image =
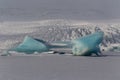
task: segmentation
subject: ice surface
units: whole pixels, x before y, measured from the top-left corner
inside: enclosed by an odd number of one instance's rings
[[[0,80],[119,80],[120,78],[120,54],[118,53],[113,53],[110,52],[106,53],[102,53],[108,56],[104,57],[85,57],[81,56],[81,57],[76,56],[54,55],[49,55],[31,56],[10,56],[8,57],[0,56]]]
[[[93,54],[91,53],[96,53],[94,54],[99,55],[98,53],[100,53],[100,49],[99,44],[102,42],[104,33],[102,32],[96,32],[96,33],[85,36],[81,38],[76,39],[78,40],[73,40],[73,45],[74,43],[73,50],[73,54],[76,55],[80,55],[89,56]]]

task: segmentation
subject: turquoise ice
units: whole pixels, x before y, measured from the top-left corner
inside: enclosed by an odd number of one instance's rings
[[[91,56],[93,54],[97,54],[95,55],[99,56],[101,52],[100,49],[99,44],[102,42],[104,34],[103,32],[95,32],[95,33],[82,37],[72,41],[73,45],[72,51],[73,53],[73,55],[86,56]]]
[[[10,49],[6,52],[8,53],[4,55],[9,55],[10,53],[8,52],[13,51],[20,52],[21,53],[22,52],[26,54],[34,54],[34,52],[38,52],[39,53],[51,51],[53,48],[71,48],[72,44],[71,46],[71,42],[61,42],[63,41],[59,42],[53,42],[53,44],[50,44],[44,41],[39,39],[35,39],[31,37],[27,36],[26,36],[22,42],[16,46],[13,46],[15,47]],[[58,45],[55,45],[56,44]],[[62,44],[64,45],[61,45]]]
[[[26,36],[23,42],[16,47],[12,49],[8,50],[11,51],[23,52],[27,54],[31,54],[35,52],[44,52],[49,50],[49,48],[45,42],[41,40],[38,40],[28,36]]]
[[[51,43],[49,44],[42,40],[31,38],[33,37],[26,36],[24,40],[17,46],[13,48],[8,50],[8,54],[9,52],[10,51],[23,52],[27,54],[33,54],[35,52],[40,52],[38,53],[45,52],[52,50],[54,47],[54,49],[59,48],[70,48],[72,50],[72,54],[74,55],[81,56],[91,56],[93,53],[97,55],[98,56],[99,56],[101,52],[100,49],[99,44],[102,42],[104,33],[102,32],[95,32],[95,33],[88,35],[87,35],[83,37],[81,37],[75,40],[63,42],[55,42],[51,44]],[[56,44],[58,45],[55,45]]]

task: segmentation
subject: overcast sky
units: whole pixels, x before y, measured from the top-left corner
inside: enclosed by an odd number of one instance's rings
[[[7,9],[13,8],[17,8],[22,9],[29,12],[27,13],[30,15],[36,16],[34,15],[38,14],[36,15],[41,14],[45,16],[41,18],[46,18],[46,20],[48,16],[50,18],[56,17],[56,18],[60,17],[69,18],[74,19],[72,18],[87,20],[105,20],[120,19],[120,0],[0,0],[0,8],[9,8]],[[18,14],[20,13],[16,13],[14,14]]]

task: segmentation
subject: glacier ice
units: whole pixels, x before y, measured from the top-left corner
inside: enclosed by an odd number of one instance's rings
[[[98,57],[100,52],[101,53],[100,49],[99,44],[102,42],[104,33],[100,31],[101,32],[96,32],[92,34],[85,36],[81,38],[79,38],[75,40],[72,41],[73,45],[74,44],[72,49],[73,55],[86,56],[91,56],[93,53],[97,55]]]
[[[98,56],[99,56],[101,52],[100,49],[99,45],[102,41],[103,39],[104,33],[100,31],[94,33],[93,34],[87,35],[83,37],[81,37],[77,39],[71,41],[65,42],[58,42],[54,43],[56,42],[50,44],[49,42],[49,44],[42,40],[31,38],[33,37],[26,36],[22,43],[21,43],[17,46],[8,50],[8,52],[10,51],[23,52],[27,54],[33,54],[35,52],[40,52],[38,53],[50,51],[52,48],[70,48],[72,51],[73,55],[82,56],[91,56],[93,53],[97,55]]]
[[[33,37],[26,36],[23,42],[21,43],[17,46],[13,48],[8,50],[8,51],[12,51],[23,52],[27,54],[31,54],[35,52],[46,52],[52,49],[53,48],[72,48],[73,55],[86,56],[91,56],[92,54],[93,53],[94,53],[99,56],[98,52],[99,53],[101,52],[100,49],[99,44],[102,42],[104,33],[102,32],[97,32],[93,34],[92,34],[79,38],[78,39],[66,42],[56,42],[57,44],[56,46],[55,43],[51,44],[48,44],[44,41],[37,39],[31,38]]]
[[[44,52],[49,50],[49,48],[45,43],[45,42],[41,40],[33,39],[32,37],[26,36],[23,42],[16,47],[9,50],[10,51],[12,51],[23,52],[27,54],[31,54],[35,52]]]

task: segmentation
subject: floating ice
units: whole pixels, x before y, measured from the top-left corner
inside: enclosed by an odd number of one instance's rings
[[[45,43],[44,41],[31,38],[31,37],[26,36],[23,42],[16,47],[12,49],[8,50],[10,51],[23,52],[27,54],[31,54],[35,52],[44,52],[49,50],[49,48]]]
[[[72,49],[73,55],[86,56],[91,56],[93,53],[97,55],[98,57],[100,52],[101,53],[100,49],[99,44],[102,42],[104,33],[99,31],[100,32],[97,32],[93,34],[88,35],[81,38],[79,38],[77,39],[72,41],[73,45],[74,44]]]
[[[99,45],[102,42],[103,38],[103,32],[96,32],[96,33],[85,36],[72,41],[64,42],[57,42],[51,43],[49,44],[44,41],[37,39],[32,38],[27,36],[25,37],[24,41],[14,48],[8,50],[8,55],[10,50],[11,51],[22,52],[28,54],[32,54],[36,52],[38,52],[38,53],[51,51],[53,49],[68,49],[68,48],[72,50],[73,54],[73,55],[86,56],[91,56],[93,53],[97,55],[98,57],[100,52],[101,53]],[[62,50],[61,52],[63,52]]]
[[[116,52],[120,52],[120,45],[114,44],[116,45],[113,44],[108,47],[108,51]]]

